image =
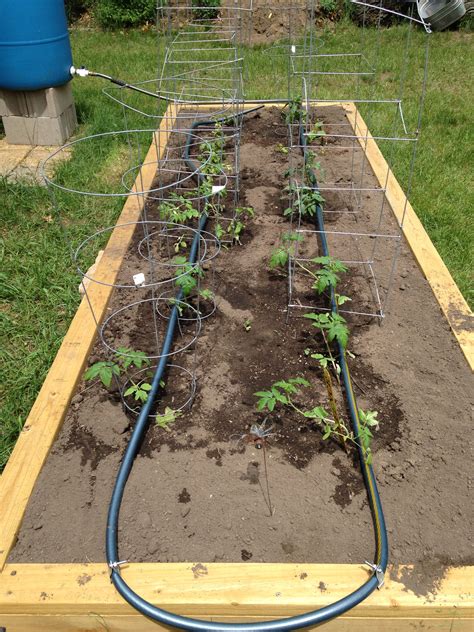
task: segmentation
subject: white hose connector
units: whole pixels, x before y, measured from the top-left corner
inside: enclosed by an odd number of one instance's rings
[[[70,73],[72,76],[77,75],[81,77],[85,77],[89,75],[89,70],[84,67],[78,68],[74,67],[76,66],[71,66],[70,69]]]

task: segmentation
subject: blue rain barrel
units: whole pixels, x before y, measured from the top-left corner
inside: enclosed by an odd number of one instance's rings
[[[70,70],[72,58],[64,4],[63,0],[0,0],[0,89],[17,90],[35,90],[62,85],[71,79]]]

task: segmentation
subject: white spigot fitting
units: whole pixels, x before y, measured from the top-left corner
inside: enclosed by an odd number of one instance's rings
[[[89,70],[84,67],[78,68],[74,67],[76,66],[71,66],[70,71],[71,76],[77,75],[81,77],[85,77],[89,75]]]

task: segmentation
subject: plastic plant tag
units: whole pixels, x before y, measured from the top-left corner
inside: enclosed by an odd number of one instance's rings
[[[133,280],[136,287],[142,287],[145,283],[145,276],[143,273],[140,273],[133,275]]]
[[[212,194],[216,194],[219,193],[225,189],[225,185],[213,185],[212,188]]]

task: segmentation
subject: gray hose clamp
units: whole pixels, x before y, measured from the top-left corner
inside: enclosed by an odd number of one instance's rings
[[[120,572],[120,566],[128,564],[128,560],[121,560],[123,561],[110,562],[109,561],[108,566],[110,569],[110,578],[112,581],[112,576],[114,571]]]
[[[374,572],[378,583],[377,587],[380,591],[381,588],[384,584],[385,579],[385,575],[383,570],[380,566],[375,564],[368,561],[365,561],[365,565],[369,566]]]

